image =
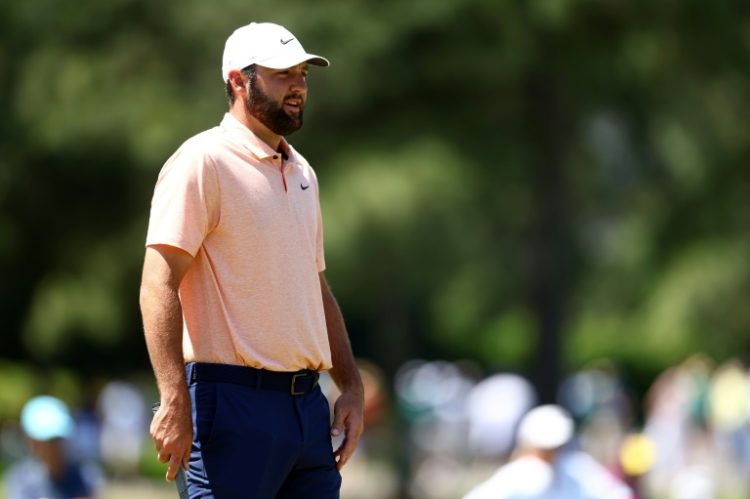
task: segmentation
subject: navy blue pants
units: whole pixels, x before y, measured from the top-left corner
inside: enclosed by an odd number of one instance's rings
[[[195,376],[196,364],[190,363],[186,367],[192,406],[193,428],[193,442],[188,471],[182,479],[190,498],[295,499],[338,499],[341,480],[334,458],[330,434],[330,413],[327,400],[316,383],[300,383],[304,378],[286,390],[277,381],[255,376],[258,371],[234,366],[207,365],[218,369],[218,376]],[[250,371],[251,377],[223,376],[224,369]]]

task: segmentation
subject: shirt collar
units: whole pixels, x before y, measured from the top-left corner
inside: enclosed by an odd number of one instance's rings
[[[259,159],[272,158],[281,152],[291,160],[294,159],[294,153],[292,148],[282,136],[278,151],[273,150],[270,146],[258,137],[247,127],[231,114],[226,112],[221,122],[220,127],[231,139],[237,141],[244,148]]]

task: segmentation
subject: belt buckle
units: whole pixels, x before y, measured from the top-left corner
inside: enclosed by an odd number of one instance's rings
[[[306,392],[302,391],[296,391],[295,385],[298,378],[307,376],[309,374],[305,372],[303,373],[298,373],[293,375],[292,378],[290,386],[290,394],[293,396],[300,395],[302,395]]]

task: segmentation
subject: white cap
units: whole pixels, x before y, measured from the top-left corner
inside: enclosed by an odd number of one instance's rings
[[[29,437],[35,440],[45,441],[57,438],[65,438],[71,435],[74,427],[74,424],[67,407],[62,401],[50,396],[43,395],[34,398],[25,404],[21,412],[21,424],[23,429]]]
[[[274,69],[285,69],[304,62],[320,66],[329,66],[329,62],[326,58],[306,52],[297,38],[285,28],[277,24],[265,22],[261,23],[252,22],[235,30],[227,39],[223,55],[222,72],[223,81],[227,81],[229,72],[233,70],[240,70],[252,64],[258,65]]]
[[[546,450],[556,449],[567,443],[573,435],[574,425],[572,418],[562,407],[555,405],[542,405],[531,410],[522,418],[517,435],[517,444],[522,447]]]

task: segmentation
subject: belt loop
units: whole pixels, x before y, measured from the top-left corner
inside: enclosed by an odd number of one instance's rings
[[[255,390],[260,390],[262,383],[263,371],[264,370],[260,369],[256,371],[255,384]]]
[[[185,365],[186,371],[186,376],[188,385],[192,385],[195,381],[196,379],[196,375],[195,362],[189,362]]]

